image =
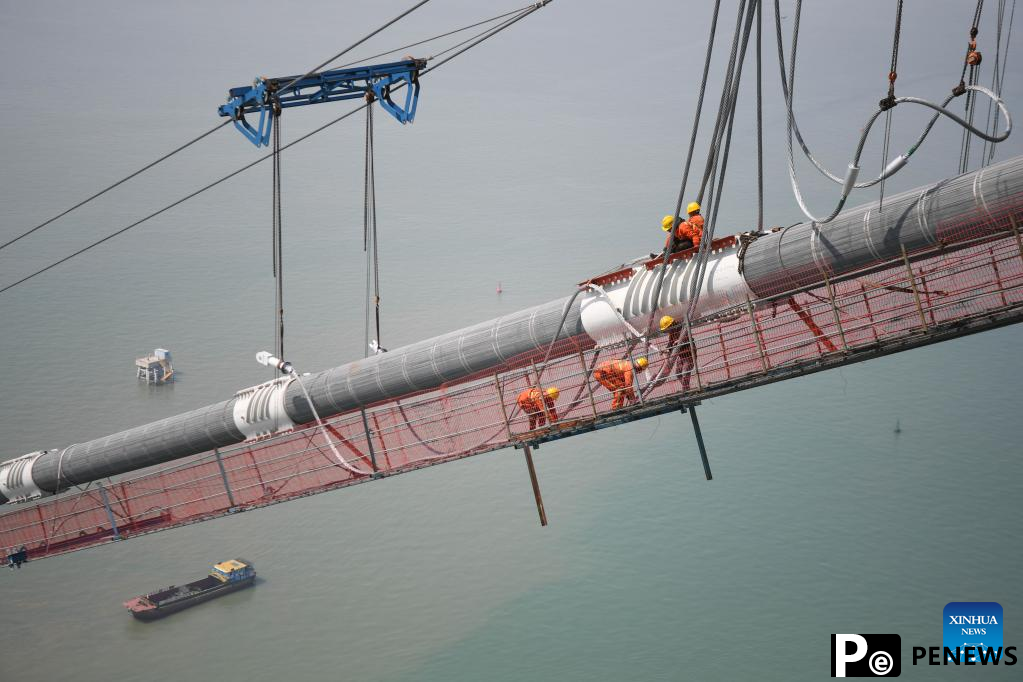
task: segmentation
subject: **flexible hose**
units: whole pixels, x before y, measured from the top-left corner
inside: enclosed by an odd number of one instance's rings
[[[1011,132],[1011,116],[1003,101],[993,91],[978,85],[965,86],[965,91],[985,94],[998,108],[1006,122],[1006,131],[1000,135],[989,135],[946,108],[948,104],[956,95],[950,95],[940,105],[917,97],[902,97],[894,99],[894,104],[909,103],[925,106],[936,112],[921,134],[905,154],[898,157],[887,166],[877,178],[857,183],[860,157],[871,128],[882,111],[878,110],[871,115],[861,132],[856,151],[845,178],[841,178],[831,173],[812,155],[799,130],[792,107],[794,88],[795,62],[802,0],[797,0],[789,65],[788,78],[785,73],[779,0],[775,0],[775,24],[782,89],[786,104],[790,181],[798,204],[805,215],[814,222],[823,223],[829,222],[840,212],[852,190],[869,187],[891,177],[903,167],[911,155],[918,149],[933,127],[939,116],[946,116],[961,126],[967,131],[989,142],[996,143],[1005,140]],[[808,210],[795,175],[792,141],[793,134],[810,163],[828,179],[843,186],[842,194],[835,209],[825,218],[817,218]]]
[[[357,475],[368,476],[372,475],[373,471],[362,471],[356,468],[346,461],[335,446],[331,437],[316,409],[315,404],[312,400],[302,380],[300,375],[296,372],[294,376],[304,394],[318,425],[326,440],[331,451],[334,455],[340,465],[347,470]],[[367,439],[369,438],[369,434],[367,434]]]

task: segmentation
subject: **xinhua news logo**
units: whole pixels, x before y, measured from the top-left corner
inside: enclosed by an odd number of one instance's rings
[[[943,609],[943,647],[913,647],[913,665],[928,665],[983,666],[994,665],[1013,666],[1017,663],[1016,646],[1003,647],[1003,609],[997,602],[950,602]]]
[[[897,634],[831,634],[831,677],[899,677],[901,670],[901,637]]]
[[[999,652],[1003,646],[1003,608],[996,602],[950,602],[943,609],[943,648],[952,653],[958,646],[967,662],[976,663],[979,652],[986,652],[989,648]]]

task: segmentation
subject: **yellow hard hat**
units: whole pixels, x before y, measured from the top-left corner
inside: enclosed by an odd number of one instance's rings
[[[635,362],[636,367],[640,370],[645,370],[649,364],[646,357],[639,357]]]
[[[559,388],[553,386],[546,389],[545,393],[553,400],[557,400],[560,394]]]
[[[690,202],[687,207],[687,213],[691,214],[697,212],[701,210],[700,204],[696,202]]]
[[[675,322],[674,318],[668,315],[663,315],[659,322],[659,327],[662,332],[668,329]]]
[[[662,220],[662,229],[666,232],[670,232],[676,218],[672,215],[666,215]]]

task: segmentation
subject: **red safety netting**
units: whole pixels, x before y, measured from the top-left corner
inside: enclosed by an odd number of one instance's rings
[[[294,432],[197,456],[117,480],[90,484],[83,489],[11,509],[0,515],[0,548],[26,546],[33,559],[263,506],[516,444],[594,427],[630,415],[647,416],[707,397],[735,391],[802,372],[841,364],[1019,320],[1023,312],[1023,246],[1014,230],[949,253],[940,248],[897,260],[818,287],[749,303],[694,325],[692,346],[683,334],[671,348],[666,334],[652,339],[653,349],[635,341],[594,349],[579,339],[560,341],[544,367],[542,353],[492,375],[472,377],[431,391],[375,406],[326,420],[330,443],[319,426],[307,425]],[[643,352],[651,366],[636,377],[637,397],[623,410],[611,411],[612,394],[593,378],[593,370],[604,360],[637,357]],[[561,389],[556,405],[558,421],[530,433],[528,419],[515,402],[520,392],[538,384]]]

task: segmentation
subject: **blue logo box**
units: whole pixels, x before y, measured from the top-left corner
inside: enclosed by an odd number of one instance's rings
[[[943,646],[954,653],[957,647],[964,653],[966,647],[977,647],[969,657],[961,653],[961,662],[979,662],[979,649],[993,648],[996,652],[1003,645],[1003,610],[1001,605],[995,602],[951,602],[946,605],[943,612]]]

